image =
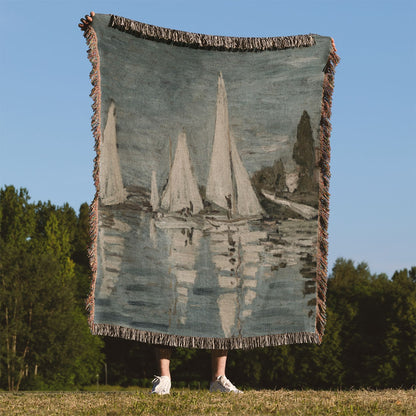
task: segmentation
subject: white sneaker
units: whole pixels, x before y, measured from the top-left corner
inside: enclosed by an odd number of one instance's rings
[[[170,377],[166,376],[155,376],[154,380],[152,381],[153,385],[151,394],[156,394],[163,395],[170,394],[171,382],[171,381]]]
[[[226,392],[239,393],[243,393],[242,391],[238,389],[227,379],[225,375],[221,376],[220,376],[213,382],[211,382],[210,387],[210,392]]]

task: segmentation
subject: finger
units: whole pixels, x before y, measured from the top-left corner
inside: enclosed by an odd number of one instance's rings
[[[90,12],[91,17],[94,17],[95,16],[95,12],[93,11]]]

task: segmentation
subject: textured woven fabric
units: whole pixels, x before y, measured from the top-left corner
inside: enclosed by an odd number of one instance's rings
[[[97,153],[94,175],[97,191],[91,210],[92,247],[91,262],[94,275],[90,300],[91,326],[94,333],[166,345],[208,348],[246,348],[302,342],[320,342],[325,324],[325,304],[329,169],[329,120],[334,68],[338,60],[332,38],[314,35],[273,38],[229,38],[193,34],[160,28],[109,15],[96,15],[86,33],[92,70],[94,109],[92,124]]]

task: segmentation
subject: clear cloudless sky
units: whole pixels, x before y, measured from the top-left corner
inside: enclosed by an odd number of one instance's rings
[[[86,54],[86,44],[78,25],[80,18],[91,11],[114,14],[155,25],[199,33],[238,36],[279,36],[314,33],[333,37],[342,62],[337,67],[332,111],[331,206],[329,233],[329,269],[338,257],[367,262],[372,272],[391,275],[396,270],[416,265],[416,51],[415,44],[416,0],[215,0],[98,0],[0,0],[0,187],[7,185],[27,188],[33,201],[50,201],[58,206],[67,202],[77,210],[82,202],[91,202],[94,194],[92,175],[94,152],[90,127],[91,107],[89,74],[91,67]]]

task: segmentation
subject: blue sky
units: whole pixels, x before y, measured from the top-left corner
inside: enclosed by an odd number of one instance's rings
[[[92,175],[94,152],[90,127],[91,107],[89,73],[91,68],[86,55],[86,43],[77,25],[81,17],[91,11],[116,14],[147,23],[183,30],[210,34],[240,36],[279,36],[314,33],[333,37],[341,59],[336,75],[332,109],[331,206],[329,233],[329,268],[338,256],[367,262],[372,272],[392,274],[395,270],[416,265],[416,94],[414,26],[416,21],[416,2],[412,0],[299,0],[294,2],[275,0],[212,0],[208,1],[174,0],[65,1],[61,0],[0,0],[0,184],[27,188],[33,200],[49,201],[58,205],[67,202],[76,209],[84,202],[91,202],[94,194]]]

